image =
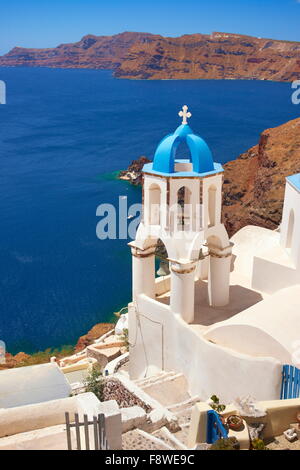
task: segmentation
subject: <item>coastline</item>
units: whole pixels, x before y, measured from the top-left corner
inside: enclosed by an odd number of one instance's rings
[[[58,359],[75,354],[81,351],[89,345],[93,343],[94,340],[100,337],[109,331],[114,328],[115,322],[104,322],[95,324],[88,332],[79,337],[75,345],[69,345],[56,348],[48,348],[42,351],[38,351],[32,354],[28,354],[22,351],[18,352],[17,354],[13,355],[8,352],[5,353],[6,360],[6,364],[0,364],[0,371],[3,370],[17,367],[21,367],[39,364],[48,363],[51,357],[55,356]]]
[[[156,82],[171,81],[173,82],[178,81],[211,81],[211,80],[219,82],[224,81],[233,81],[254,82],[258,82],[262,81],[274,83],[280,83],[284,84],[289,83],[293,83],[293,80],[274,79],[270,78],[248,77],[240,77],[238,76],[233,78],[231,77],[186,77],[181,78],[177,77],[172,78],[151,77],[147,78],[130,76],[118,76],[114,74],[114,69],[110,68],[101,68],[76,66],[72,66],[30,65],[23,64],[17,65],[9,65],[0,63],[0,68],[7,69],[15,68],[38,69],[46,69],[69,70],[81,70],[96,71],[105,72],[103,71],[111,72],[112,79],[118,80],[139,81],[137,82],[148,81],[158,81]]]

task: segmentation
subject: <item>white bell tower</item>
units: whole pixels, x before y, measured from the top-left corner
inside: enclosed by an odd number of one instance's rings
[[[199,279],[207,280],[208,301],[211,306],[225,306],[229,301],[229,284],[232,247],[225,228],[221,221],[223,167],[218,163],[213,162],[211,151],[203,139],[193,133],[187,122],[191,115],[186,105],[178,114],[183,118],[182,123],[173,134],[168,135],[159,143],[152,163],[144,165],[143,204],[143,212],[142,221],[138,229],[135,241],[130,243],[133,262],[133,301],[139,303],[140,296],[156,301],[163,289],[169,289],[170,293],[169,310],[176,315],[180,315],[185,322],[193,324],[195,313],[195,282]],[[171,274],[162,281],[155,279],[155,251],[158,240],[162,241],[166,249]],[[185,145],[189,152],[188,158],[178,154],[181,143]]]

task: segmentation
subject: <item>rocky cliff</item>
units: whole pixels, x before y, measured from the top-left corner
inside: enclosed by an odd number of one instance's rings
[[[153,35],[145,33],[134,33],[127,32],[112,36],[103,36],[85,35],[79,42],[66,44],[62,44],[54,48],[40,49],[31,49],[19,47],[13,48],[10,52],[5,55],[0,57],[0,65],[9,66],[42,66],[64,68],[83,68],[106,69],[114,69],[119,66],[128,51],[135,42],[141,43]]]
[[[171,38],[145,33],[126,32],[113,36],[100,36],[88,35],[83,37],[79,42],[70,44],[62,44],[55,48],[41,49],[29,49],[16,47],[0,58],[0,66],[42,66],[68,68],[82,68],[113,69],[116,77],[125,78],[152,79],[254,79],[280,81],[291,81],[300,78],[300,42],[295,42],[272,40],[234,34],[220,33],[214,33],[210,35],[194,34]]]
[[[265,130],[260,136],[259,143],[233,161],[224,165],[223,208],[223,218],[228,230],[231,235],[244,226],[249,224],[261,226],[267,228],[274,229],[279,225],[281,220],[286,176],[300,172],[300,118],[272,129]]]

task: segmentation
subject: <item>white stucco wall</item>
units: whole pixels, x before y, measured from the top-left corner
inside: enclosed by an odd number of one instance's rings
[[[260,227],[252,226],[246,226],[236,233],[230,240],[234,243],[233,254],[233,258],[234,270],[239,272],[239,275],[243,276],[247,284],[255,290],[272,295],[281,289],[300,283],[300,272],[296,269],[289,252],[282,247],[281,241],[281,233]]]
[[[0,437],[16,435],[27,432],[53,426],[60,424],[65,424],[65,412],[69,412],[71,421],[74,421],[74,413],[78,413],[81,421],[85,413],[88,416],[89,420],[101,413],[105,414],[106,435],[109,443],[110,449],[121,449],[121,436],[122,432],[121,415],[118,405],[115,401],[100,402],[93,393],[85,393],[80,395],[72,397],[57,400],[53,400],[46,403],[41,403],[0,410]],[[93,428],[90,431],[92,441]],[[1,447],[1,438],[0,440],[0,449]]]
[[[138,323],[135,307],[131,303],[129,310],[129,341],[134,346],[130,348],[130,375],[133,379],[152,374],[161,369],[182,372],[188,380],[191,395],[198,395],[204,400],[208,398],[213,394],[217,394],[222,400],[228,403],[239,396],[252,395],[258,400],[277,399],[280,393],[281,375],[281,363],[269,357],[254,358],[211,343],[198,333],[196,326],[186,324],[180,317],[171,313],[170,308],[142,295],[138,298]]]
[[[248,225],[248,226],[244,227],[235,234],[231,239],[234,245],[233,252],[234,262],[233,262],[235,271],[238,271],[240,275],[247,279],[249,284],[251,285],[253,269],[253,260],[255,256],[258,257],[262,255],[267,249],[275,248],[279,243],[280,235],[278,232],[269,230],[261,227]]]
[[[256,356],[267,356],[274,357],[283,364],[292,364],[295,350],[295,345],[300,339],[300,285],[284,289],[258,303],[229,319],[213,326],[204,334],[206,338],[218,344],[232,349],[239,352]]]
[[[260,257],[254,257],[253,259],[252,288],[268,294],[273,294],[286,287],[296,285],[300,283],[299,274],[294,267],[278,263],[274,254],[273,261]]]

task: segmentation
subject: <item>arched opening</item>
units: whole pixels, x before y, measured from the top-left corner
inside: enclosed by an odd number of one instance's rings
[[[182,231],[184,230],[186,231],[191,229],[192,211],[191,202],[192,192],[188,187],[184,186],[178,190],[177,195],[178,214],[177,223],[177,228]]]
[[[160,187],[156,184],[152,184],[149,188],[149,224],[154,225],[160,225],[160,209],[161,195],[161,191]]]
[[[209,187],[208,192],[208,226],[211,227],[215,225],[216,221],[216,187],[213,185]]]
[[[286,247],[287,249],[291,249],[292,245],[294,229],[294,212],[295,211],[291,210],[289,216],[288,226],[286,242]]]
[[[161,239],[158,239],[157,242],[155,250],[155,265],[156,277],[161,277],[168,276],[170,273],[169,265],[168,256],[167,250],[165,245]]]
[[[169,305],[170,303],[170,269],[168,257],[168,253],[165,245],[161,239],[158,239],[156,244],[155,253],[155,292],[157,300],[162,303]]]
[[[176,149],[175,162],[175,166],[174,168],[175,172],[182,172],[193,171],[193,167],[191,155],[190,150],[186,143],[187,142],[180,142]]]

